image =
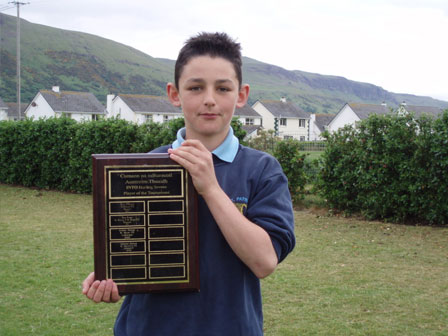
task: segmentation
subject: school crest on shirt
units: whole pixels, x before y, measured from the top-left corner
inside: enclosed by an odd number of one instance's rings
[[[247,210],[247,206],[248,200],[246,197],[239,196],[234,199],[232,199],[232,201],[234,204],[243,215],[245,215]]]

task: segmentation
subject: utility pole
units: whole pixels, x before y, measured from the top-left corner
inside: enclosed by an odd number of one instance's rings
[[[21,67],[20,44],[20,5],[25,5],[30,3],[26,3],[17,1],[14,1],[8,2],[17,6],[17,49],[16,53],[17,73],[16,71],[17,77],[17,104],[18,120],[22,119],[21,118],[21,75],[20,71]]]

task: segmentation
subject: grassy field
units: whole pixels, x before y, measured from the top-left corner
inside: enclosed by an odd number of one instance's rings
[[[327,216],[321,211],[296,211],[296,230],[298,245],[291,255],[281,264],[276,272],[262,282],[265,314],[265,335],[448,335],[448,228],[440,228],[396,225]],[[93,304],[81,295],[81,282],[93,267],[92,230],[92,209],[91,196],[36,190],[0,185],[0,330],[0,335],[112,335],[112,326],[120,304]]]

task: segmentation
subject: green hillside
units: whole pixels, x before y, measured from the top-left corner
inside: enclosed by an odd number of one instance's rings
[[[108,93],[124,93],[164,95],[166,82],[173,79],[174,60],[157,59],[128,46],[90,34],[64,30],[32,23],[21,19],[22,101],[29,102],[39,90],[48,89],[56,85],[60,86],[61,90],[88,91],[96,95],[98,99],[104,103]],[[428,97],[391,93],[375,85],[351,81],[342,77],[321,75],[299,71],[289,71],[277,66],[264,63],[244,56],[243,63],[243,80],[251,85],[250,104],[259,99],[279,99],[283,96],[296,103],[308,112],[325,113],[336,113],[347,102],[381,103],[385,101],[391,106],[396,106],[405,99],[408,104],[434,106],[448,108],[448,103]],[[16,17],[0,13],[0,97],[7,102],[16,101]]]
[[[89,91],[95,94],[101,101],[105,101],[107,93],[128,93],[164,95],[166,82],[173,77],[171,67],[135,49],[113,41],[88,34],[58,29],[31,23],[25,20],[21,20],[22,100],[26,102],[31,100],[40,89],[49,89],[55,85],[59,85],[62,90]],[[1,37],[0,64],[1,79],[0,84],[0,93],[4,101],[14,101],[16,96],[16,17],[0,14]]]

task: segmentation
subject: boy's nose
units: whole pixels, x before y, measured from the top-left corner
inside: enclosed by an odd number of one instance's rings
[[[205,92],[204,103],[205,105],[209,107],[214,106],[215,104],[215,100],[213,95],[213,91],[212,90],[208,90]]]

